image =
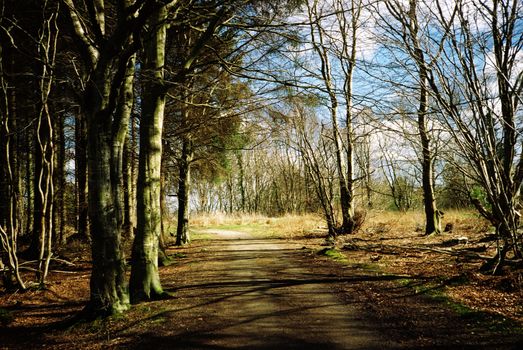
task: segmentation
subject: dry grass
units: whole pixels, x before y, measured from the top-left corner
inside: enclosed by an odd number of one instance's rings
[[[424,214],[420,211],[398,212],[400,211],[382,211],[374,210],[368,212],[363,228],[363,232],[371,233],[390,232],[399,234],[409,232],[422,232],[425,223]],[[449,223],[452,224],[454,233],[461,233],[465,236],[472,231],[475,233],[485,233],[491,230],[490,224],[476,212],[469,210],[450,210],[445,212],[442,221],[442,229]]]
[[[297,215],[287,215],[280,217],[269,217],[261,215],[251,214],[234,214],[217,213],[213,214],[198,214],[191,218],[191,226],[197,231],[201,229],[216,228],[244,231],[255,235],[259,235],[283,238],[291,238],[301,236],[309,236],[315,234],[323,230],[323,221],[321,217],[315,214]]]
[[[269,217],[257,214],[246,214],[236,213],[232,214],[222,213],[213,213],[211,214],[198,214],[191,217],[191,227],[197,230],[205,228],[222,228],[252,231],[263,229],[283,238],[317,235],[322,232],[326,232],[326,224],[319,214],[287,215],[280,217]],[[403,233],[412,232],[422,232],[424,225],[424,214],[420,211],[410,211],[406,212],[379,210],[373,210],[366,212],[361,231],[369,234],[390,232],[399,236]],[[472,231],[476,234],[485,233],[492,230],[489,223],[472,210],[450,210],[445,212],[442,222],[442,229],[448,223],[452,224],[454,234],[461,234],[465,236]]]
[[[197,214],[191,217],[191,225],[198,227],[221,226],[241,225],[254,224],[259,224],[266,223],[269,218],[265,216],[257,214],[241,214],[239,213],[229,214],[221,212],[214,213],[205,213]]]

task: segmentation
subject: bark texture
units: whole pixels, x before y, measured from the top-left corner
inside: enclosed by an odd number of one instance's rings
[[[164,72],[166,29],[165,21],[168,11],[162,7],[152,19],[149,24],[154,33],[144,52],[143,66],[145,78],[143,86],[142,103],[142,113],[140,127],[140,148],[137,193],[137,230],[133,246],[132,267],[130,285],[131,302],[135,303],[160,297],[164,294],[160,281],[158,266],[159,238],[161,234],[161,173],[162,135],[165,104],[165,92],[163,84]]]

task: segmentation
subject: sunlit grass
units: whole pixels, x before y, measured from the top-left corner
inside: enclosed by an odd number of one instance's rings
[[[420,210],[415,210],[404,212],[398,211],[372,210],[367,213],[365,222],[363,226],[363,230],[381,229],[394,233],[419,231],[423,230],[425,223],[424,213]],[[446,210],[441,221],[443,230],[448,223],[452,224],[452,229],[455,233],[468,231],[472,230],[478,232],[487,232],[490,228],[490,224],[474,210]]]
[[[347,262],[347,259],[345,255],[339,251],[334,248],[324,248],[318,252],[318,255],[322,255],[334,260],[336,260],[340,262]]]
[[[195,236],[201,235],[205,235],[205,230],[214,229],[244,232],[257,237],[271,237],[290,238],[312,234],[314,231],[318,231],[323,226],[323,221],[321,217],[315,214],[295,215],[287,215],[280,217],[269,217],[261,215],[245,214],[231,214],[218,213],[214,214],[200,214],[196,215],[191,218],[191,226]]]
[[[326,227],[321,215],[315,214],[293,215],[287,215],[280,217],[269,217],[257,214],[245,214],[237,213],[229,214],[217,213],[193,215],[190,220],[192,239],[208,239],[212,237],[206,230],[214,229],[244,232],[257,237],[268,237],[293,238],[305,236],[318,236],[326,233]],[[392,235],[401,234],[417,231],[422,232],[425,224],[424,213],[420,210],[414,210],[405,212],[385,210],[371,210],[366,213],[366,218],[362,228],[362,232],[387,232]],[[452,224],[454,233],[471,231],[480,232],[486,232],[491,229],[489,224],[473,210],[449,210],[444,213],[442,221],[442,230],[448,222]]]

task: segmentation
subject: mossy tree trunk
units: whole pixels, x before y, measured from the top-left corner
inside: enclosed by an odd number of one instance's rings
[[[88,188],[89,210],[92,256],[92,272],[90,282],[90,299],[83,313],[86,318],[90,318],[118,313],[129,308],[129,299],[125,281],[125,257],[122,250],[121,240],[123,221],[123,156],[130,115],[128,108],[123,108],[133,96],[124,92],[129,91],[128,83],[132,83],[132,73],[134,69],[134,55],[140,46],[140,38],[135,37],[158,4],[154,1],[142,3],[142,7],[133,11],[128,11],[133,4],[130,0],[118,1],[115,11],[107,11],[103,1],[87,2],[78,6],[74,0],[63,0],[75,35],[74,39],[79,48],[85,67],[85,90],[82,91],[83,103],[87,123],[88,175]],[[89,6],[89,22],[81,18],[83,6]],[[115,16],[106,21],[106,16]]]
[[[133,204],[134,203],[133,188],[133,174],[132,170],[133,164],[133,158],[131,155],[134,151],[133,146],[132,133],[129,138],[129,132],[126,131],[128,135],[125,139],[123,155],[123,163],[122,168],[123,174],[123,202],[124,218],[122,235],[126,238],[132,238],[134,231]],[[134,84],[135,60],[133,56],[132,62],[129,65],[126,78],[122,90],[118,107],[118,113],[128,116],[131,123],[134,124],[134,122],[131,118],[134,102]],[[131,133],[134,132],[133,127],[131,125]]]
[[[164,74],[163,69],[165,56],[166,24],[167,11],[163,6],[149,23],[150,28],[155,31],[145,48],[143,62],[143,73],[145,77],[142,92],[142,112],[140,126],[140,148],[137,191],[137,230],[133,246],[132,265],[130,284],[131,303],[155,299],[164,294],[161,284],[158,269],[159,238],[161,234],[161,173],[162,135],[165,103]]]
[[[90,285],[91,289],[90,300],[88,307],[94,314],[111,314],[118,313],[127,309],[129,304],[125,286],[125,261],[121,246],[122,209],[120,200],[121,192],[120,175],[123,140],[119,138],[114,139],[110,128],[106,128],[98,123],[89,123],[89,136],[90,140],[88,149],[89,159],[89,211],[91,224],[92,254],[93,265]],[[97,120],[103,111],[94,115]]]
[[[129,139],[126,138],[124,148],[123,171],[124,172],[123,176],[124,204],[124,221],[123,236],[127,238],[133,238],[133,226],[131,214],[132,198],[131,196],[132,192],[132,183],[130,161],[130,155],[129,157],[130,150],[129,143]]]
[[[108,315],[121,312],[129,308],[129,299],[125,281],[125,257],[123,252],[121,239],[124,219],[123,162],[125,141],[131,109],[122,108],[122,104],[128,103],[125,92],[132,85],[135,61],[132,55],[122,68],[123,62],[114,59],[113,63],[125,72],[118,93],[119,97],[118,107],[114,110],[110,108],[111,82],[116,72],[107,67],[89,86],[93,109],[88,111],[88,136],[89,212],[91,227],[92,253],[93,265],[90,285],[91,289],[90,303],[87,307],[90,313]]]

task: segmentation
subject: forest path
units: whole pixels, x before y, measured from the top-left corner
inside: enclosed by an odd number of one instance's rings
[[[136,348],[217,349],[358,349],[387,348],[372,324],[359,317],[354,307],[340,299],[333,289],[333,284],[339,283],[339,279],[329,274],[315,273],[308,268],[311,253],[301,247],[299,242],[276,239],[258,239],[237,231],[214,230],[206,233],[214,234],[216,238],[201,245],[197,243],[189,247],[190,262],[178,276],[163,278],[163,286],[174,293],[177,299],[177,308],[162,315],[173,320],[166,326],[162,325],[158,333],[140,337],[142,341]]]
[[[188,246],[168,249],[175,257],[173,264],[160,269],[163,288],[172,294],[173,298],[134,305],[127,313],[106,319],[83,323],[64,330],[62,322],[78,313],[85,305],[89,296],[89,264],[84,263],[75,270],[54,274],[55,279],[48,289],[6,295],[0,302],[0,311],[7,310],[0,314],[0,349],[30,349],[37,348],[58,350],[81,349],[89,350],[126,349],[386,349],[523,349],[523,334],[520,327],[496,315],[474,312],[458,312],[443,298],[436,298],[434,278],[420,276],[389,273],[349,256],[341,263],[317,253],[324,239],[320,237],[296,237],[292,240],[251,236],[243,232],[222,230],[206,230],[204,239],[194,241]]]

